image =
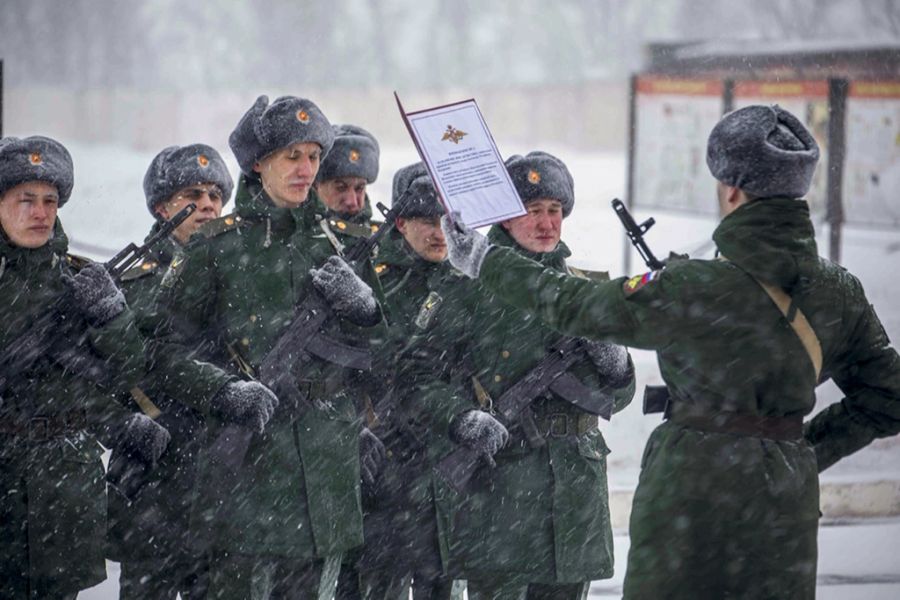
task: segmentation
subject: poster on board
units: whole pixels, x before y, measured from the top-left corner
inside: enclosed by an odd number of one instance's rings
[[[850,83],[846,107],[846,141],[845,160],[842,195],[846,222],[853,224],[862,224],[888,228],[900,228],[900,201],[897,193],[900,188],[900,81],[859,81]]]
[[[637,78],[635,100],[634,162],[631,173],[633,189],[632,206],[642,208],[654,208],[715,215],[718,211],[715,193],[715,182],[706,165],[706,145],[709,133],[721,117],[723,109],[723,85],[719,80],[693,79],[642,76]]]

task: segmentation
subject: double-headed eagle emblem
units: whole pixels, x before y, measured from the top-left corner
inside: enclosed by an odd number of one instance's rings
[[[454,143],[454,144],[458,144],[461,139],[468,134],[462,131],[455,128],[451,125],[447,125],[447,129],[444,133],[441,141],[450,141]]]

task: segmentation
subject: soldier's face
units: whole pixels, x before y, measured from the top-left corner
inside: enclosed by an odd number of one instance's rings
[[[409,245],[418,255],[427,261],[438,263],[444,261],[447,255],[447,247],[445,239],[440,223],[440,217],[423,217],[421,218],[397,218],[396,227]]]
[[[343,217],[351,217],[361,212],[365,203],[367,181],[360,177],[343,177],[320,182],[317,186],[317,193],[327,208]]]
[[[171,196],[168,201],[158,204],[155,210],[166,221],[171,219],[190,203],[196,204],[196,210],[174,230],[173,235],[180,244],[184,245],[189,239],[203,224],[220,216],[224,200],[221,189],[216,184],[199,184],[183,188]]]
[[[6,191],[0,198],[0,225],[13,245],[25,248],[38,248],[46,244],[52,235],[57,214],[59,199],[57,188],[45,182],[32,181],[20,184]]]
[[[527,215],[504,221],[502,225],[519,245],[525,249],[532,252],[541,253],[553,251],[559,243],[561,236],[561,227],[563,218],[561,201],[548,198],[541,198],[529,202],[526,206]]]
[[[315,143],[304,142],[291,145],[276,151],[257,162],[253,170],[260,174],[264,189],[275,205],[281,208],[296,208],[305,202],[318,172],[321,155],[321,147]]]

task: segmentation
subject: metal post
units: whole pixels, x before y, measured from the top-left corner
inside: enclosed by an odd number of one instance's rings
[[[723,94],[722,98],[723,104],[723,115],[728,113],[734,110],[734,93],[735,83],[733,79],[729,78],[723,80]]]
[[[826,219],[829,226],[829,260],[840,264],[841,252],[842,227],[844,220],[844,214],[842,200],[842,191],[846,136],[846,102],[849,83],[844,79],[829,79],[829,110],[827,160]]]
[[[628,143],[626,192],[624,199],[625,206],[630,210],[632,209],[635,184],[634,184],[637,126],[637,90],[638,74],[632,74],[630,78],[629,89]],[[623,233],[623,275],[631,275],[631,245],[627,235]]]
[[[4,137],[3,136],[3,74],[3,61],[4,60],[0,59],[0,138]]]

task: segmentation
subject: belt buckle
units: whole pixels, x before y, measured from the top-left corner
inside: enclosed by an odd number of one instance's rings
[[[29,420],[28,435],[29,442],[43,442],[49,439],[49,417],[34,417]]]
[[[548,415],[548,422],[547,437],[561,438],[569,436],[569,418],[567,414],[563,413],[556,413]]]

